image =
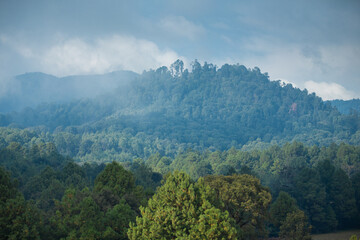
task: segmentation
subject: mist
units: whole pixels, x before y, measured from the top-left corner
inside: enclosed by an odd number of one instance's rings
[[[58,77],[38,72],[39,73],[27,73],[2,82],[2,90],[0,93],[0,112],[5,113],[13,111],[20,111],[27,107],[36,108],[39,104],[49,103],[64,104],[75,100],[95,98],[102,95],[106,95],[112,93],[120,88],[126,88],[132,81],[138,77],[138,74],[130,71],[118,71],[99,75],[79,75],[63,77]]]

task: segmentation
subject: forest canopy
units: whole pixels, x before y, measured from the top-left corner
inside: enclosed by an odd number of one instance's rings
[[[211,64],[194,61],[190,72],[179,59],[170,68],[164,67],[137,75],[130,74],[132,79],[109,94],[65,103],[45,103],[36,107],[0,115],[0,187],[2,194],[0,200],[0,239],[164,239],[173,238],[192,239],[200,238],[255,239],[269,236],[290,239],[310,239],[310,233],[319,233],[360,227],[360,118],[355,108],[345,114],[315,95],[278,81],[270,81],[268,75],[257,68],[249,69],[241,65],[224,65],[220,68]]]

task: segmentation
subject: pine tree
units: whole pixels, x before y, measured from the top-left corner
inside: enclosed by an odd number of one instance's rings
[[[129,239],[236,239],[236,231],[232,224],[228,213],[222,211],[214,206],[216,200],[213,191],[203,183],[202,177],[196,183],[191,180],[189,176],[181,172],[175,172],[168,176],[163,184],[149,201],[147,207],[141,207],[141,217],[137,217],[136,224],[131,224],[128,233]]]

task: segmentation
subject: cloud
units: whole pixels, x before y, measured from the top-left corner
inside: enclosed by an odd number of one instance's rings
[[[0,44],[2,45],[6,45],[11,48],[15,50],[17,52],[22,56],[28,58],[35,56],[31,48],[23,44],[19,41],[8,36],[3,34],[1,34],[0,37]]]
[[[92,44],[79,39],[72,39],[53,47],[46,51],[42,59],[42,63],[45,68],[51,69],[51,72],[55,72],[59,75],[91,73],[103,73],[121,69],[134,71],[139,73],[146,69],[152,68],[156,68],[160,66],[168,66],[177,59],[181,57],[175,52],[168,49],[162,50],[154,43],[150,41],[127,36],[116,35],[112,37],[99,39]]]
[[[352,99],[356,97],[354,93],[345,89],[344,87],[339,84],[335,83],[334,83],[308,81],[304,84],[306,89],[310,92],[314,92],[324,100],[340,99],[347,100]]]
[[[160,27],[166,31],[176,36],[183,37],[192,40],[194,40],[205,33],[206,32],[205,28],[201,25],[197,25],[189,21],[185,18],[182,16],[168,16],[170,17],[163,18],[160,22]]]
[[[180,58],[185,59],[181,57],[175,52],[169,49],[160,49],[154,42],[129,36],[113,35],[114,36],[103,38],[99,38],[91,42],[78,38],[73,38],[61,41],[47,47],[33,49],[21,44],[7,44],[12,48],[20,55],[30,61],[40,63],[36,67],[36,71],[40,71],[58,76],[74,75],[79,74],[99,74],[119,70],[130,70],[140,73],[144,70],[152,68],[156,68],[162,66],[168,66],[176,60]],[[1,42],[5,41],[3,36]]]

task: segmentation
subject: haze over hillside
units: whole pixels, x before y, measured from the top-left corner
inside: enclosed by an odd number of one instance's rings
[[[54,76],[38,72],[19,75],[8,81],[6,85],[5,84],[6,91],[0,94],[0,112],[6,113],[12,111],[19,111],[26,107],[36,107],[42,103],[64,103],[83,98],[93,98],[102,94],[110,93],[115,89],[126,85],[138,75],[136,73],[128,71],[119,71],[101,75],[87,75],[71,76],[59,78]]]

